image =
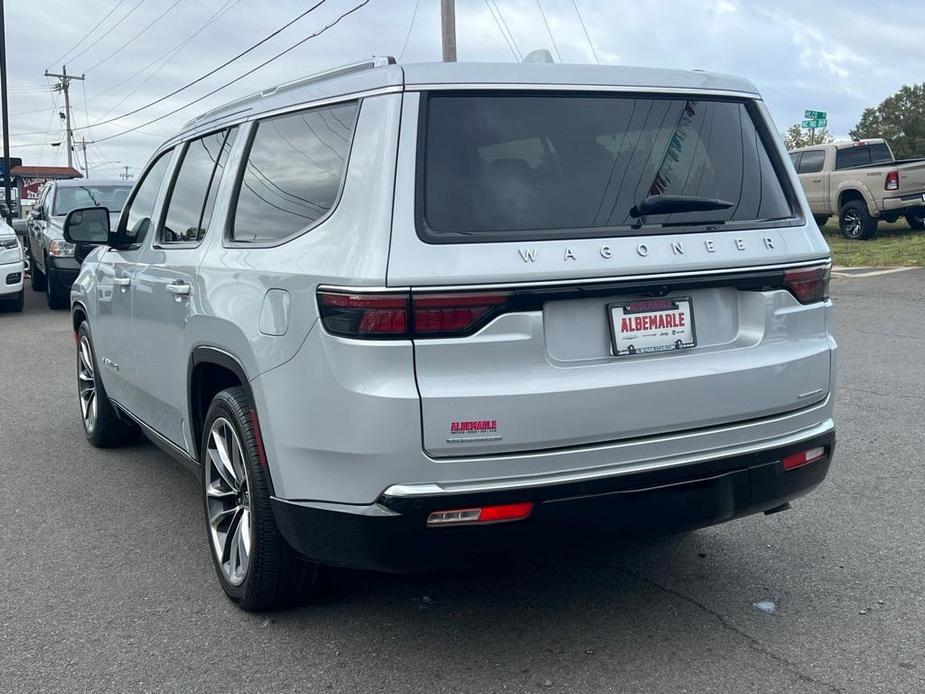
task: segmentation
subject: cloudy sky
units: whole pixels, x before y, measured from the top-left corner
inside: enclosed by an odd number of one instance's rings
[[[439,0],[373,0],[340,23],[248,77],[183,110],[146,125],[212,91],[333,21],[362,0],[331,0],[248,55],[188,89],[130,116],[117,118],[162,97],[215,68],[308,9],[316,0],[79,0],[20,1],[6,3],[10,99],[11,154],[30,164],[64,164],[67,152],[48,143],[63,141],[62,100],[42,75],[46,69],[58,73],[65,62],[69,74],[86,74],[85,82],[72,82],[71,97],[77,136],[89,139],[89,163],[92,175],[115,174],[123,164],[137,172],[154,148],[196,113],[267,86],[372,55],[400,55],[403,62],[440,60]],[[845,137],[865,106],[875,105],[903,85],[925,79],[925,53],[920,46],[925,19],[917,17],[903,0],[778,1],[724,0],[663,0],[659,2],[612,0],[457,0],[458,59],[468,61],[509,61],[538,47],[560,53],[563,62],[594,62],[592,47],[601,63],[711,70],[745,75],[760,88],[781,131],[800,119],[805,108],[828,111],[831,132]],[[586,23],[591,43],[582,31],[575,5]],[[544,10],[556,46],[545,28],[539,6]],[[512,41],[503,36],[502,20],[510,32]]]

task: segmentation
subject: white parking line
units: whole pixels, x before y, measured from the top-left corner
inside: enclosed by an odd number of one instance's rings
[[[856,278],[867,278],[913,270],[922,269],[918,267],[902,267],[888,268],[866,267],[836,267],[832,269],[831,277],[855,279]]]

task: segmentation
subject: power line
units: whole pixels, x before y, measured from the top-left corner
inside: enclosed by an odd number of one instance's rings
[[[168,7],[150,23],[124,43],[118,48],[107,56],[86,70],[85,73],[88,73],[106,62],[135,41],[136,39],[147,31],[177,6],[183,0],[175,0],[175,2]]]
[[[494,8],[502,25],[509,36],[512,44],[515,50],[519,60],[523,60],[523,54],[520,50],[515,38],[508,25],[505,19],[501,9],[496,0],[491,0],[494,5]]]
[[[118,20],[94,41],[78,53],[72,56],[69,60],[72,61],[76,60],[100,42],[104,38],[107,36],[138,9],[145,0],[139,0],[137,4],[132,7],[129,11]]]
[[[117,109],[152,79],[177,56],[184,47],[190,43],[195,36],[216,20],[222,14],[238,3],[241,0],[227,0],[224,6],[191,36],[171,51],[161,56],[158,60],[167,57],[160,65],[139,83],[114,105],[106,111],[102,117],[104,119]],[[153,64],[153,62],[147,66],[142,71]]]
[[[585,36],[591,49],[592,53],[596,63],[601,64],[597,53],[586,26],[576,0],[571,0]]]
[[[520,58],[511,41],[508,37],[495,14],[491,4],[489,0],[485,0],[485,3],[490,13],[504,40],[507,44],[516,62],[521,59]]]
[[[303,18],[326,2],[328,0],[320,0],[314,5],[259,41],[220,65],[190,82],[167,94],[151,102],[119,116],[96,123],[91,127],[95,127],[115,122],[149,108],[166,100],[204,80],[251,52]]]
[[[108,93],[128,82],[169,56],[171,60],[176,55],[170,55],[178,53],[185,47],[198,35],[209,26],[219,19],[220,17],[241,1],[239,0],[226,0],[226,2],[202,25],[192,34],[172,48],[159,56],[140,69],[106,89],[95,94],[89,97],[87,101],[92,101],[103,95]],[[157,68],[158,71],[168,64],[169,60]]]
[[[421,0],[416,0],[414,8],[407,33],[398,57],[398,61],[400,63],[408,44],[412,31],[419,6]]]
[[[85,40],[98,28],[123,4],[125,0],[120,0],[112,8],[109,12],[105,14],[103,18],[92,27],[87,33],[62,55],[51,62],[46,68],[46,70],[62,61],[76,48]]]
[[[257,71],[312,39],[324,33],[345,18],[368,4],[372,0],[362,0],[364,1],[341,14],[333,21],[314,33],[309,35],[260,64],[208,93],[178,108],[142,124],[113,135],[98,139],[97,143],[103,142],[140,129],[164,119],[200,102]]]
[[[548,23],[546,15],[541,4],[540,0],[536,0],[536,3],[547,31],[550,38],[559,63],[563,62],[562,61],[561,55],[552,32]]]

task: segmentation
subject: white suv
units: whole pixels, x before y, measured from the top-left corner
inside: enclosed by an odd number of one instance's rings
[[[4,221],[0,219],[0,309],[7,308],[16,312],[22,312],[24,305],[24,278],[25,270],[23,250],[15,231]]]
[[[397,571],[445,565],[563,531],[573,537],[600,530],[624,533],[711,524],[755,512],[776,510],[824,480],[833,450],[832,394],[835,347],[828,289],[830,257],[760,96],[745,79],[699,72],[539,64],[397,64],[388,59],[356,65],[270,89],[202,115],[157,150],[129,198],[115,231],[102,207],[72,211],[64,233],[86,257],[71,296],[82,416],[88,439],[97,446],[123,442],[140,430],[201,475],[208,542],[224,592],[246,609],[262,609],[309,595],[324,564]]]

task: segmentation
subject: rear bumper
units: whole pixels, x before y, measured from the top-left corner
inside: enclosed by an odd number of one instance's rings
[[[925,206],[925,200],[922,195],[925,194],[925,190],[909,193],[905,193],[900,196],[883,198],[882,207],[882,211],[891,211],[907,209],[910,211],[915,208],[919,208]]]
[[[625,536],[709,525],[772,509],[807,492],[822,482],[828,471],[835,442],[834,429],[781,446],[679,466],[553,484],[453,493],[394,495],[384,494],[372,505],[345,505],[322,502],[297,502],[273,499],[273,509],[280,531],[292,547],[310,559],[325,564],[394,572],[470,564],[486,554],[507,553],[534,547],[541,551],[556,539],[570,542],[600,533]],[[431,511],[465,508],[528,501],[534,502],[534,510],[527,520],[492,525],[427,528],[426,520]],[[787,471],[780,462],[786,455],[818,446],[825,447],[826,455],[813,463]]]

